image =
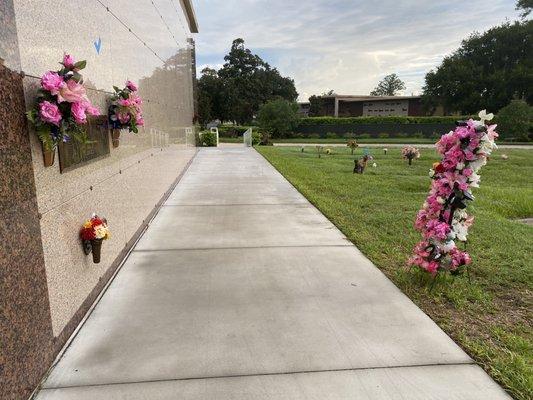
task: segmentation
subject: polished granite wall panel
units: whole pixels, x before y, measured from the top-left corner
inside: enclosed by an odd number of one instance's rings
[[[45,269],[31,155],[26,121],[24,115],[25,108],[21,76],[0,65],[0,220],[0,317],[0,398],[7,400],[27,399],[54,358],[54,346]]]
[[[16,20],[18,26],[22,68],[26,74],[24,85],[27,104],[31,108],[39,83],[38,77],[50,69],[57,69],[64,52],[88,61],[87,68],[82,71],[91,101],[105,113],[113,85],[122,86],[127,78],[137,82],[144,101],[145,126],[136,135],[122,130],[119,148],[110,148],[110,156],[61,174],[57,158],[54,166],[47,168],[43,166],[41,145],[31,130],[30,135],[39,210],[42,216],[41,225],[54,335],[62,337],[75,326],[94,291],[108,275],[113,263],[168,188],[194,154],[192,137],[186,138],[186,131],[191,128],[193,118],[191,52],[187,39],[189,32],[182,27],[174,3],[162,1],[138,0],[132,7],[132,2],[123,0],[92,2],[77,0],[50,2],[43,1],[15,0]],[[103,245],[102,263],[96,265],[82,253],[78,238],[79,226],[93,211],[108,218],[113,237]],[[101,42],[100,52],[96,51],[94,41]]]

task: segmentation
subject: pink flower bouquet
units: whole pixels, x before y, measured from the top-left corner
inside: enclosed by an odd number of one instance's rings
[[[63,67],[58,71],[48,71],[41,78],[39,93],[35,107],[26,113],[28,118],[34,125],[37,133],[46,151],[52,151],[59,142],[67,142],[73,138],[81,142],[85,141],[86,133],[80,126],[87,123],[87,116],[95,116],[100,115],[99,110],[90,103],[83,85],[83,76],[78,72],[86,66],[86,61],[75,62],[72,56],[66,54],[61,63]]]
[[[442,155],[441,161],[434,163],[429,174],[432,180],[430,191],[423,205],[416,218],[415,227],[422,235],[422,241],[415,246],[414,255],[408,260],[408,264],[419,267],[434,276],[441,271],[457,274],[461,272],[464,267],[471,263],[471,259],[468,253],[457,248],[456,241],[466,242],[469,227],[473,224],[473,218],[466,213],[467,204],[474,199],[470,189],[479,187],[480,178],[478,174],[481,167],[486,164],[487,159],[496,147],[495,140],[498,136],[495,130],[496,125],[488,125],[484,122],[491,120],[493,116],[483,111],[479,113],[480,122],[472,119],[462,122],[458,122],[455,130],[442,136],[436,145],[437,151]]]
[[[113,87],[115,91],[109,110],[109,120],[110,124],[113,129],[127,129],[131,132],[138,133],[138,126],[144,126],[144,121],[141,108],[143,101],[137,92],[138,88],[136,84],[128,80],[125,84],[125,88],[121,89],[115,86]]]
[[[408,160],[410,166],[412,164],[412,160],[416,158],[420,158],[420,153],[418,149],[418,148],[411,146],[405,146],[402,150],[402,156],[403,158]]]

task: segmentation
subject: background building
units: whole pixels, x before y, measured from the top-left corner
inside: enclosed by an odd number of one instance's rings
[[[368,116],[421,116],[426,115],[423,110],[422,104],[420,96],[372,96],[342,95],[335,94],[318,97],[319,101],[313,116],[351,117]],[[433,115],[442,115],[442,110],[438,109]]]
[[[309,115],[310,106],[310,102],[298,102],[298,115],[301,117],[308,117]]]
[[[75,0],[66,2],[18,0],[4,0],[0,5],[0,219],[0,398],[4,400],[26,399],[30,394],[111,276],[164,197],[169,193],[181,172],[195,153],[193,125],[194,107],[194,41],[189,38],[198,28],[190,0],[158,0],[142,2],[119,0],[108,2]],[[91,159],[72,159],[61,145],[53,167],[44,167],[41,145],[23,113],[33,106],[41,75],[48,70],[57,70],[65,52],[80,60],[87,60],[87,68],[82,71],[90,100],[105,114],[113,85],[122,87],[127,78],[139,84],[139,91],[144,100],[145,126],[137,135],[122,131],[119,148],[112,147],[108,129],[97,129],[92,133],[99,150]],[[103,244],[101,264],[93,264],[91,257],[83,253],[78,234],[81,224],[94,212],[107,218],[113,237]]]

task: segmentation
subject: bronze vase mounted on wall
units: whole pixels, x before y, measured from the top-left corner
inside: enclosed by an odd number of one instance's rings
[[[44,165],[45,167],[49,167],[53,165],[55,160],[55,148],[52,150],[48,150],[43,147],[43,159]]]
[[[112,144],[113,148],[115,148],[119,147],[120,141],[120,129],[112,129],[111,134],[112,132]]]
[[[101,251],[102,243],[103,239],[93,239],[92,241],[91,239],[91,244],[93,260],[94,263],[100,263],[101,255]]]

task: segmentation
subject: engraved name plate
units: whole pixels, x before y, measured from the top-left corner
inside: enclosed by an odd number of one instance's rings
[[[85,126],[89,143],[79,143],[75,140],[71,140],[66,143],[60,143],[58,146],[60,169],[61,173],[69,171],[108,156],[110,155],[107,116],[88,117],[88,122]]]

